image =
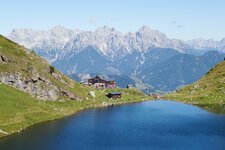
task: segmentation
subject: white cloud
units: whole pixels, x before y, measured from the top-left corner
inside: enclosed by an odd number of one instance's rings
[[[97,17],[92,17],[89,19],[89,23],[94,24],[97,22]]]

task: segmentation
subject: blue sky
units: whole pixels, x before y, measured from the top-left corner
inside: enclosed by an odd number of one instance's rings
[[[0,34],[7,35],[10,33],[13,28],[29,28],[41,30],[47,30],[57,25],[61,25],[72,29],[95,30],[97,27],[107,25],[123,32],[136,31],[142,26],[145,25],[163,32],[170,38],[177,38],[185,40],[196,38],[214,39],[219,40],[225,37],[225,0],[35,0],[6,0],[1,2],[0,16],[1,22]]]

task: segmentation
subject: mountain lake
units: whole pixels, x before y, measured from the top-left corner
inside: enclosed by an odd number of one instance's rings
[[[182,150],[201,150],[225,150],[225,115],[211,113],[198,107],[177,102],[161,100],[155,101],[146,101],[146,102],[100,108],[81,111],[72,116],[57,120],[40,123],[28,128],[22,132],[0,139],[0,150],[90,150],[146,150],[152,149],[155,150],[173,149]]]

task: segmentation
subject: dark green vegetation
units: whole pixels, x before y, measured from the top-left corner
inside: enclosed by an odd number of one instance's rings
[[[114,89],[122,93],[122,98],[115,100],[107,98],[106,94],[110,90],[96,90],[90,87],[83,86],[75,82],[62,74],[43,59],[38,56],[34,53],[1,36],[0,37],[0,109],[0,137],[17,132],[18,132],[31,125],[40,122],[55,119],[72,114],[79,110],[92,107],[100,107],[125,103],[136,102],[150,99],[142,93],[134,89],[130,90]],[[91,91],[95,93],[95,96],[90,94]],[[53,99],[45,99],[49,97]]]
[[[190,85],[180,89],[165,96],[168,99],[173,99],[187,103],[198,105],[202,107],[211,111],[222,113],[225,113],[225,61],[223,61],[210,70],[203,78],[196,82]]]

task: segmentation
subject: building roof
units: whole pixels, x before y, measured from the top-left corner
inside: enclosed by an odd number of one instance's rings
[[[121,93],[119,92],[109,92],[109,94],[114,95],[121,95]]]
[[[90,79],[94,79],[94,78],[98,77],[103,80],[110,81],[115,81],[106,76],[101,75],[97,75],[94,77]]]

